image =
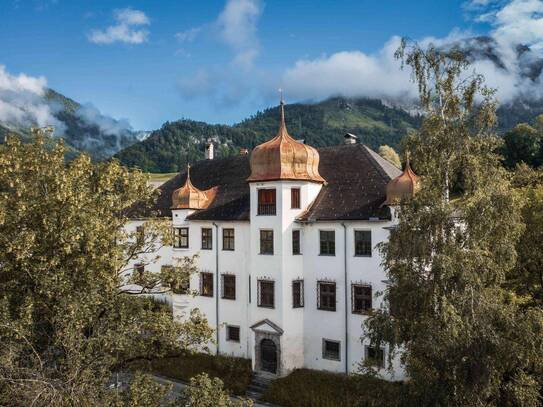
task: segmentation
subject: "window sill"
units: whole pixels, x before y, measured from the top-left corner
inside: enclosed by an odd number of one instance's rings
[[[236,250],[234,249],[224,249],[223,247],[222,251],[231,251],[232,252]]]
[[[371,310],[353,311],[352,310],[352,314],[357,315],[366,316],[370,316],[374,314],[374,312],[372,308]]]
[[[276,308],[274,306],[262,305],[258,305],[258,307],[263,308],[272,309]]]
[[[215,296],[211,295],[200,294],[199,296],[202,297],[212,298]]]
[[[292,253],[293,256],[300,256],[303,254],[301,253]]]
[[[235,296],[234,298],[230,297],[221,297],[221,299],[234,301],[236,300]]]
[[[299,306],[294,306],[291,308],[295,309],[304,308],[304,306],[302,305],[297,305]]]
[[[173,247],[173,250],[181,251],[185,250],[189,250],[189,247]]]
[[[323,356],[322,359],[327,360],[339,362],[342,360],[339,358],[335,358],[327,357]]]
[[[361,255],[355,254],[354,257],[369,258],[373,257],[371,256],[373,255]]]
[[[332,312],[336,312],[336,309],[331,309],[321,308],[317,308],[318,310]]]
[[[226,339],[227,342],[240,343],[240,340]]]
[[[334,257],[337,255],[333,254],[323,254],[319,253],[319,256],[328,257]]]
[[[259,253],[259,255],[269,256],[273,256],[275,254],[273,253]]]
[[[210,251],[214,249],[210,248],[201,248],[201,250],[205,250]]]

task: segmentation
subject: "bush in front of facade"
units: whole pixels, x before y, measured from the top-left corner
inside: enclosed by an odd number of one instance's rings
[[[183,353],[183,354],[167,357],[152,361],[139,361],[134,363],[130,366],[131,370],[142,370],[151,372],[162,376],[187,382],[193,377],[202,373],[206,373],[210,376],[220,378],[224,383],[225,388],[230,392],[237,395],[245,395],[247,388],[251,382],[252,371],[251,366],[251,361],[247,359],[220,355],[218,356],[200,353]]]
[[[406,386],[401,383],[390,382],[374,377],[358,375],[349,376],[327,372],[299,368],[286,377],[275,380],[263,395],[262,400],[287,407],[327,407],[340,406],[344,407],[365,406],[403,406],[402,400],[406,400]]]

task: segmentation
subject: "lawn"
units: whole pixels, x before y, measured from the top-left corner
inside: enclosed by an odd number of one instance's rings
[[[187,353],[151,361],[138,361],[130,365],[130,370],[142,370],[170,378],[188,382],[190,378],[200,373],[207,372],[210,376],[220,378],[224,383],[226,389],[232,393],[238,395],[245,395],[247,388],[251,381],[252,372],[251,367],[251,361],[247,359],[225,356],[216,356],[200,353]]]
[[[294,370],[289,376],[275,380],[263,395],[262,400],[286,407],[330,407],[339,406],[343,407],[360,406],[401,406],[406,397],[402,397],[407,387],[399,383],[388,382],[374,377],[355,375],[350,376],[306,369]]]

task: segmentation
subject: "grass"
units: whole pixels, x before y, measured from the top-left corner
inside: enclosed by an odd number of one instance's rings
[[[226,389],[230,392],[237,395],[245,395],[247,388],[251,382],[252,371],[251,368],[251,361],[247,359],[225,356],[216,356],[200,353],[186,353],[178,355],[164,358],[152,361],[140,361],[130,364],[131,370],[141,370],[170,378],[188,382],[191,377],[204,372],[211,376],[220,378],[224,383]]]
[[[263,395],[262,400],[286,407],[330,407],[339,406],[343,407],[360,406],[400,406],[404,397],[402,397],[406,390],[406,386],[400,383],[388,382],[378,378],[358,375],[351,376],[307,369],[294,370],[289,376],[275,380]]]
[[[152,182],[164,182],[178,174],[176,173],[149,173],[151,183]]]

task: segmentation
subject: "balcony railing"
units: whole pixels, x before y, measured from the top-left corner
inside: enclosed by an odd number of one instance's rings
[[[259,204],[258,206],[258,210],[257,214],[260,215],[276,215],[276,204]]]

